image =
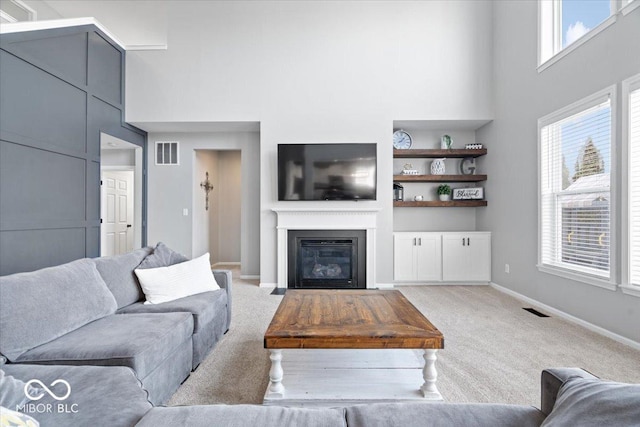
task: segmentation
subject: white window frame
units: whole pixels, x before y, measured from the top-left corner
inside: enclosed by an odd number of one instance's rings
[[[640,7],[640,0],[620,0],[621,3],[620,8],[620,12],[624,15],[626,15],[634,10],[639,7]]]
[[[623,197],[622,216],[622,245],[623,249],[622,264],[623,277],[620,287],[624,293],[635,296],[640,297],[640,286],[631,284],[630,273],[631,242],[630,239],[630,206],[631,190],[629,181],[631,168],[630,150],[629,117],[630,113],[629,98],[631,92],[640,88],[640,73],[627,79],[622,82],[622,158],[627,160],[622,169],[622,194],[627,196]],[[640,0],[635,0],[636,3],[640,4]]]
[[[609,249],[609,278],[605,278],[578,271],[580,268],[572,269],[542,263],[542,246],[543,238],[542,203],[542,173],[543,169],[542,148],[542,129],[547,126],[588,109],[610,99],[611,113],[610,186],[610,236],[617,236],[616,208],[617,204],[616,166],[616,155],[615,151],[617,107],[616,96],[616,85],[612,85],[561,109],[547,115],[538,120],[538,248],[538,260],[537,267],[539,271],[614,291],[617,289],[617,250],[616,239],[612,238]]]
[[[562,33],[561,4],[562,0],[538,0],[538,72],[541,72],[561,59],[616,22],[618,9],[620,9],[619,0],[610,0],[610,16],[577,40],[565,48],[562,48]],[[627,6],[630,6],[640,0],[636,0]]]

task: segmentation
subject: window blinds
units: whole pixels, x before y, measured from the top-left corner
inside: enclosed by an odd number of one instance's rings
[[[640,286],[640,81],[629,94],[628,125],[629,123],[628,133],[629,155],[628,165],[629,169],[629,233],[630,285]]]
[[[541,168],[540,194],[541,208],[540,252],[542,264],[607,278],[609,277],[610,251],[610,192],[611,106],[607,95],[587,105],[579,106],[564,115],[559,115],[541,124],[540,158]]]

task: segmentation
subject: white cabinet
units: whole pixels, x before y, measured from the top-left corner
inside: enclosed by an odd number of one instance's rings
[[[491,270],[491,232],[396,232],[394,236],[394,281],[437,282],[490,282]]]
[[[442,266],[443,281],[481,281],[486,282],[490,281],[491,271],[491,238],[490,233],[479,232],[443,233],[442,238],[443,268]]]
[[[403,233],[394,233],[394,280],[399,281],[440,281],[442,274],[441,237],[440,233]]]

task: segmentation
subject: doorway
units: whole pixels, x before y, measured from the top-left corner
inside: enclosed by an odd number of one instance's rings
[[[100,229],[101,239],[101,256],[117,255],[129,252],[136,248],[141,247],[142,237],[142,169],[143,161],[142,148],[114,136],[101,133],[101,225]]]
[[[241,150],[194,150],[193,223],[193,245],[192,252],[194,257],[209,252],[211,265],[231,265],[239,266],[241,259],[241,227],[242,221]],[[204,191],[208,173],[209,192]]]

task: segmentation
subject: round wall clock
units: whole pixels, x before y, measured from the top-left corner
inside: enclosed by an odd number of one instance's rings
[[[393,133],[393,145],[395,149],[409,149],[412,144],[412,139],[410,135],[405,130],[400,129]]]

